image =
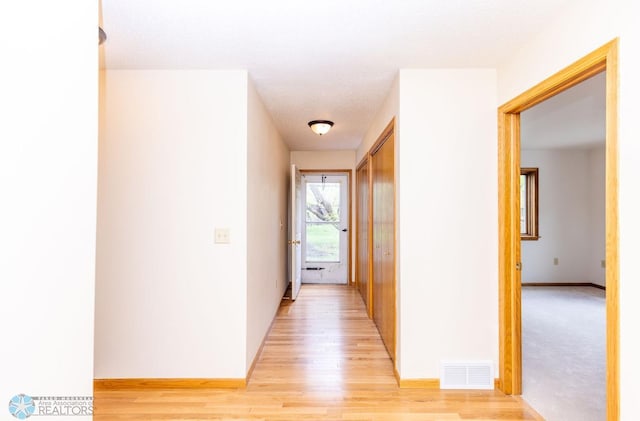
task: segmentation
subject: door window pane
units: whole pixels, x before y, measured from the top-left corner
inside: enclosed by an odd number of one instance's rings
[[[339,253],[340,231],[337,225],[332,223],[307,223],[306,240],[306,262],[340,262]]]
[[[322,182],[307,182],[306,187],[306,256],[306,262],[340,262],[340,187],[340,183]]]
[[[340,183],[328,183],[306,183],[306,222],[340,222]]]
[[[538,168],[521,168],[520,175],[520,228],[522,240],[539,240],[538,231]]]

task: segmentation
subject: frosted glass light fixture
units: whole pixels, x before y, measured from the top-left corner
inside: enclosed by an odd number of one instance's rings
[[[313,120],[308,123],[309,126],[313,132],[319,135],[323,135],[327,133],[331,129],[334,124],[332,121],[326,120]]]

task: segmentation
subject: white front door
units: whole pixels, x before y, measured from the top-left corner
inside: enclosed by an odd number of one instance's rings
[[[301,272],[302,262],[301,253],[302,219],[303,211],[302,206],[301,183],[302,179],[301,174],[293,163],[291,167],[290,184],[289,235],[288,246],[289,244],[289,269],[291,289],[291,299],[296,300],[301,286]]]
[[[349,214],[348,197],[348,176],[344,173],[307,173],[302,176],[302,199],[304,211],[302,233],[302,283],[347,283],[348,271]]]

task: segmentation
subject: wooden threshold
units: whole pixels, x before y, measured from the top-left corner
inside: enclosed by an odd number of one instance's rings
[[[544,417],[541,415],[530,405],[520,396],[514,396],[514,399],[519,403],[525,408],[526,408],[527,412],[532,415],[534,420],[539,421],[545,421]]]

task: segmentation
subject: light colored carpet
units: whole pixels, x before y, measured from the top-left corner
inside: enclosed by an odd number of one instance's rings
[[[605,291],[590,287],[536,287],[522,287],[523,393],[523,398],[548,421],[600,421],[606,419],[606,332]]]

